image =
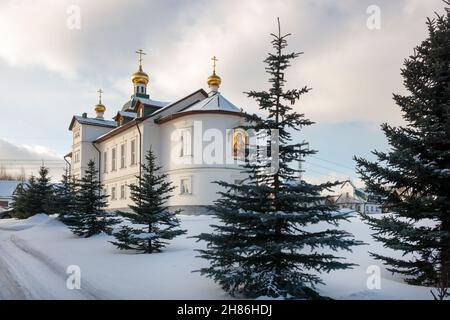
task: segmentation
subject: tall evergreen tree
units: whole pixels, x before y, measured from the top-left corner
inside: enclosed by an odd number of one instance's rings
[[[107,206],[107,200],[108,196],[103,193],[103,188],[102,184],[98,179],[98,171],[95,167],[95,162],[91,159],[88,164],[88,167],[83,177],[76,184],[75,207],[72,213],[65,215],[64,220],[74,234],[87,238],[103,232],[110,234],[112,231],[112,226],[118,222],[118,220],[114,218],[114,214],[108,213],[105,209]]]
[[[446,1],[446,14],[428,20],[428,38],[415,48],[414,52],[404,63],[402,74],[408,95],[394,94],[394,100],[401,109],[406,122],[406,126],[394,127],[384,123],[382,127],[391,147],[388,152],[373,152],[379,161],[374,162],[361,158],[355,158],[358,166],[358,172],[371,191],[384,197],[392,213],[380,219],[366,215],[365,217],[375,232],[374,238],[384,243],[385,247],[399,251],[403,254],[401,258],[394,258],[375,253],[372,255],[388,265],[390,271],[403,275],[409,284],[435,287],[438,289],[433,294],[436,299],[442,299],[449,295],[448,290],[450,279],[450,115],[450,2]]]
[[[341,220],[346,219],[346,215],[334,213],[335,207],[327,203],[321,193],[337,184],[329,182],[315,186],[304,181],[297,181],[300,172],[292,167],[292,162],[316,152],[305,148],[304,144],[292,143],[291,133],[313,123],[292,109],[301,96],[309,91],[307,87],[300,89],[285,90],[285,72],[292,60],[298,57],[300,53],[285,53],[288,35],[281,35],[280,29],[278,35],[272,34],[274,51],[265,61],[271,87],[268,91],[257,92],[253,91],[246,94],[259,103],[261,112],[267,114],[267,118],[257,115],[247,115],[248,125],[245,129],[254,130],[259,135],[266,135],[278,134],[278,138],[269,141],[272,145],[277,144],[280,151],[265,158],[258,147],[254,161],[250,161],[244,166],[249,178],[242,184],[218,182],[226,191],[220,192],[220,198],[211,209],[220,222],[212,226],[215,232],[201,234],[196,238],[207,242],[207,248],[199,251],[202,258],[209,260],[211,266],[200,269],[201,273],[213,279],[221,285],[223,289],[233,295],[237,294],[252,298],[263,296],[275,298],[284,298],[317,299],[321,298],[315,288],[316,284],[322,283],[318,273],[349,268],[352,264],[343,262],[331,253],[326,253],[321,249],[328,248],[333,251],[346,250],[360,242],[352,240],[349,233],[337,229],[313,231],[309,227],[322,222],[337,225]],[[274,161],[279,166],[278,170],[271,170]]]
[[[65,217],[73,213],[75,209],[75,181],[70,175],[67,169],[66,170],[62,177],[60,184],[55,191],[54,211],[59,214],[59,219],[65,223]]]
[[[112,243],[122,250],[136,250],[145,253],[150,253],[161,252],[161,249],[167,245],[169,240],[186,233],[186,231],[179,229],[180,222],[176,216],[182,211],[170,212],[166,204],[167,200],[171,197],[170,193],[175,189],[167,180],[167,174],[159,174],[162,168],[156,165],[156,158],[150,148],[146,156],[146,160],[147,164],[142,164],[141,169],[142,175],[136,177],[138,181],[136,185],[130,185],[131,194],[131,198],[134,204],[129,206],[132,212],[119,212],[120,215],[132,222],[132,226],[123,226],[120,231],[114,234],[117,240]]]
[[[39,174],[36,180],[37,184],[36,187],[36,196],[40,199],[39,203],[38,212],[45,213],[49,214],[54,213],[54,190],[53,186],[51,182],[51,177],[49,177],[49,169],[43,165],[39,169]]]

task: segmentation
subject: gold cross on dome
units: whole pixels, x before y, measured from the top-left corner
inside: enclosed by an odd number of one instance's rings
[[[139,60],[139,65],[142,66],[143,57],[142,56],[147,54],[141,49],[140,49],[137,51],[136,52],[139,56],[138,62]]]
[[[213,61],[213,71],[214,75],[216,71],[216,65],[217,61],[219,61],[216,56],[213,56],[211,60]]]
[[[97,91],[99,95],[99,104],[103,103],[102,102],[102,94],[105,92],[101,89],[100,89]]]

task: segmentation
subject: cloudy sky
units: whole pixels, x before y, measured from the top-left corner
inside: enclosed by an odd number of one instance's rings
[[[269,49],[270,33],[276,31],[276,18],[281,17],[283,31],[291,33],[290,50],[305,52],[293,65],[287,76],[289,87],[302,87],[306,85],[314,89],[296,106],[317,124],[298,135],[296,139],[305,139],[320,153],[306,162],[307,176],[313,179],[354,177],[352,155],[370,156],[370,150],[388,148],[379,127],[382,122],[401,124],[401,115],[392,100],[392,92],[403,92],[400,70],[403,61],[426,35],[425,17],[444,11],[441,0],[345,0],[341,1],[311,0],[163,0],[104,0],[100,1],[78,0],[63,1],[59,0],[1,0],[0,5],[0,111],[0,159],[7,168],[26,166],[43,159],[57,160],[70,149],[71,137],[68,128],[72,115],[87,112],[92,115],[98,88],[103,88],[108,117],[112,117],[132,93],[130,74],[136,70],[136,50],[141,48],[148,52],[143,66],[151,78],[149,92],[152,98],[165,101],[174,101],[206,85],[206,79],[211,71],[210,57],[214,55],[219,57],[218,72],[223,80],[221,91],[232,102],[248,111],[256,111],[256,104],[244,96],[244,91],[268,88],[263,61]],[[380,29],[367,28],[368,8],[374,5],[380,9]],[[79,29],[74,19],[79,9],[80,14]],[[53,167],[63,167],[63,162],[49,162]]]

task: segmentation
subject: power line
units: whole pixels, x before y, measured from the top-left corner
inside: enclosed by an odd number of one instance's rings
[[[341,164],[337,162],[332,161],[321,158],[314,155],[308,155],[311,157],[321,161],[327,162],[331,164],[332,164],[345,168],[352,170],[354,170],[354,168],[352,168],[346,165]]]
[[[304,162],[307,164],[308,164],[321,168],[328,170],[329,170],[346,175],[352,174],[356,173],[354,171],[350,172],[350,171],[345,172],[337,169],[328,167],[318,164],[306,161]]]

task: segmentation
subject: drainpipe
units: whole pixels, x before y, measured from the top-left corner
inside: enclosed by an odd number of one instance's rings
[[[99,183],[101,180],[101,159],[102,161],[101,157],[101,153],[100,151],[95,144],[96,143],[92,143],[93,146],[97,151],[99,155],[99,173],[98,171],[99,179]]]
[[[142,149],[143,151],[142,142],[142,135],[141,131],[139,127],[139,123],[137,119],[135,120],[137,129],[139,134],[139,155],[140,159],[139,164],[139,177],[142,178],[142,165],[141,167],[142,161]]]
[[[71,169],[71,164],[67,159],[65,155],[63,158],[67,164],[69,169],[69,173],[71,177],[72,174]]]

